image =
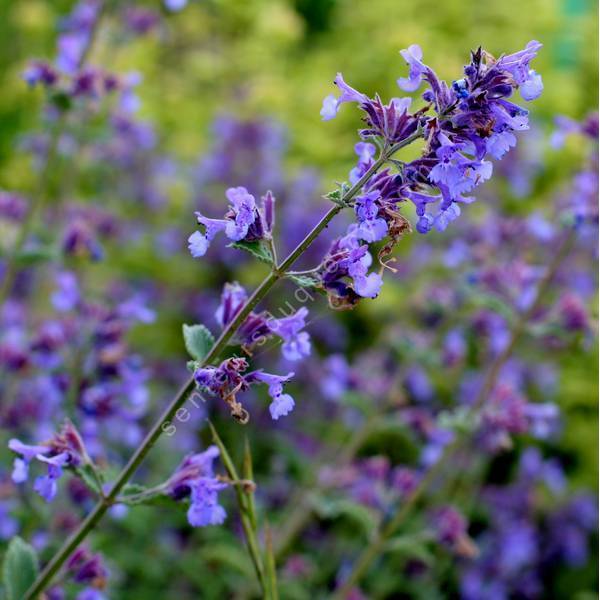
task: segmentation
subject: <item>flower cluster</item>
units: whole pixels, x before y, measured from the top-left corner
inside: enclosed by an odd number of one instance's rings
[[[232,357],[225,360],[217,367],[211,366],[199,368],[194,372],[194,378],[198,387],[210,393],[223,399],[230,407],[232,416],[241,422],[247,422],[249,418],[248,413],[236,399],[236,394],[247,390],[254,384],[265,384],[272,399],[269,409],[272,419],[277,420],[282,416],[289,414],[293,409],[295,404],[293,399],[289,394],[283,393],[283,385],[293,377],[295,373],[291,372],[284,376],[267,373],[261,370],[244,373],[248,368],[248,362],[243,358]]]
[[[476,539],[481,554],[474,561],[464,564],[461,570],[461,596],[468,600],[490,599],[502,597],[537,597],[542,593],[544,582],[550,577],[558,562],[575,566],[584,564],[587,554],[587,536],[597,527],[597,503],[588,495],[577,495],[568,500],[563,499],[565,480],[561,466],[557,462],[543,458],[539,450],[529,447],[523,451],[515,481],[505,486],[487,486],[483,493],[484,507],[491,523]],[[539,501],[545,496],[538,494],[542,487],[553,502]]]
[[[196,231],[188,239],[190,253],[196,258],[203,256],[206,252],[211,242],[219,232],[224,232],[228,238],[234,242],[251,242],[270,238],[274,223],[274,211],[275,199],[271,192],[267,192],[263,198],[261,207],[257,206],[255,199],[244,187],[228,188],[226,192],[227,198],[231,204],[228,211],[223,219],[210,219],[197,212],[198,223],[204,226],[204,233]]]
[[[15,459],[12,478],[15,483],[24,483],[28,478],[30,462],[35,459],[47,466],[47,474],[36,478],[33,489],[48,502],[53,501],[58,489],[57,483],[63,473],[63,468],[75,468],[91,463],[81,437],[73,425],[68,420],[59,433],[48,441],[37,445],[30,445],[24,444],[17,439],[11,439],[8,445],[11,450],[21,456]]]
[[[414,45],[400,52],[409,66],[409,78],[399,78],[398,84],[403,91],[415,92],[424,81],[429,86],[422,96],[428,105],[413,114],[409,113],[411,98],[394,98],[386,106],[378,96],[372,99],[354,89],[338,74],[334,82],[341,92],[339,98],[332,95],[325,98],[321,114],[324,120],[333,119],[344,102],[356,102],[364,113],[365,128],[359,131],[364,140],[373,139],[388,153],[418,137],[424,138],[425,144],[420,158],[401,164],[398,173],[387,168],[367,179],[354,204],[357,221],[346,234],[355,239],[351,243],[345,238],[335,244],[358,247],[380,241],[389,236],[390,240],[380,257],[386,256],[404,232],[411,230],[398,210],[399,204],[408,200],[415,205],[418,221],[416,227],[420,233],[428,233],[433,227],[442,231],[461,214],[461,205],[473,202],[474,197],[466,195],[492,175],[492,164],[486,157],[501,159],[516,142],[515,132],[528,128],[527,111],[507,99],[519,88],[523,99],[529,101],[539,97],[543,87],[540,76],[528,67],[542,45],[532,40],[523,51],[496,59],[480,48],[472,54],[470,63],[464,69],[465,77],[453,82],[450,87],[422,62],[422,52],[419,46]],[[356,145],[358,163],[350,174],[350,183],[357,183],[375,162],[376,146],[366,141]],[[355,284],[352,291],[358,296],[373,297],[378,294],[381,281],[377,276],[370,276],[370,285]],[[353,305],[352,299],[346,302],[347,290],[342,289],[342,303]],[[331,287],[331,277],[322,277],[324,288]],[[428,115],[430,108],[435,112],[433,116]]]
[[[228,485],[214,475],[213,461],[219,456],[219,449],[215,446],[211,446],[203,452],[186,456],[174,473],[166,483],[164,487],[167,494],[176,500],[180,500],[190,497],[190,506],[187,514],[188,522],[194,527],[201,527],[209,525],[218,525],[223,523],[226,517],[225,509],[218,502],[218,493]]]
[[[294,313],[278,319],[265,310],[260,313],[251,312],[237,330],[235,337],[246,353],[250,354],[255,346],[261,346],[274,336],[282,339],[282,354],[287,360],[296,361],[310,354],[310,336],[304,329],[308,311],[307,307],[302,307]],[[221,301],[215,315],[220,326],[224,329],[236,316],[249,298],[245,290],[238,282],[225,284],[221,297]]]
[[[319,284],[328,294],[330,305],[337,309],[351,308],[362,298],[375,298],[379,293],[383,282],[380,274],[368,271],[374,261],[366,244],[361,245],[352,227],[347,235],[336,240],[323,260],[319,269]]]

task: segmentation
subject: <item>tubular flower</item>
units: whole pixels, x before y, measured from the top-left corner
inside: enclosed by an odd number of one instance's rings
[[[215,236],[222,231],[233,242],[245,241],[249,242],[263,239],[270,237],[274,221],[274,197],[270,191],[262,198],[262,206],[258,207],[254,197],[243,187],[229,188],[226,192],[226,196],[230,203],[229,210],[225,215],[224,219],[213,219],[205,217],[201,213],[196,212],[198,223],[204,226],[204,232],[196,231],[188,237],[188,247],[192,256],[198,258],[204,255]]]
[[[284,376],[266,373],[260,370],[244,374],[248,367],[247,360],[240,358],[228,358],[217,367],[212,366],[199,368],[195,371],[194,376],[196,383],[199,388],[223,399],[230,407],[232,416],[243,423],[248,421],[249,415],[246,409],[237,401],[236,394],[247,390],[254,384],[266,384],[272,400],[269,410],[274,420],[291,412],[295,403],[291,396],[283,393],[283,385],[293,377],[295,373],[291,372]]]
[[[285,359],[295,361],[309,355],[311,347],[309,334],[304,329],[308,311],[307,307],[301,307],[297,312],[282,318],[276,318],[266,311],[259,313],[251,312],[238,329],[236,337],[247,353],[251,353],[253,348],[264,343],[275,335],[282,340],[282,353]],[[241,309],[248,297],[246,291],[239,283],[225,284],[221,298],[221,302],[215,315],[220,326],[225,327],[232,321]]]
[[[14,438],[9,441],[8,448],[21,457],[15,459],[12,478],[15,483],[24,483],[28,478],[30,464],[34,459],[46,465],[48,474],[36,478],[34,485],[34,490],[48,502],[52,501],[56,495],[58,488],[57,483],[63,473],[63,468],[78,467],[90,461],[79,433],[68,420],[63,426],[60,433],[47,442],[36,445],[27,445]]]

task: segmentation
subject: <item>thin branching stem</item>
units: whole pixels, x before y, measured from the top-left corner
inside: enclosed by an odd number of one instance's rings
[[[148,453],[175,417],[178,410],[185,402],[190,394],[196,388],[193,376],[185,382],[157,420],[115,480],[111,488],[92,510],[46,565],[25,595],[25,600],[34,600],[49,586],[57,572],[73,552],[95,527],[107,511],[115,502],[120,492],[129,481]],[[339,212],[355,198],[369,179],[385,165],[396,151],[422,137],[419,130],[404,141],[384,149],[379,157],[358,181],[342,195],[340,203],[333,206],[288,256],[280,264],[276,264],[271,271],[254,291],[237,315],[224,329],[200,365],[210,364],[219,358],[239,328],[257,305],[286,273]]]

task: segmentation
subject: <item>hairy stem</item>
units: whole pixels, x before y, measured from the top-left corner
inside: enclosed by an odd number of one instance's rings
[[[46,589],[57,572],[72,553],[94,528],[117,498],[119,493],[132,476],[161,435],[170,424],[195,387],[194,377],[190,377],[183,385],[145,437],[116,479],[112,487],[46,565],[25,595],[25,600],[33,600]],[[360,191],[365,184],[390,158],[399,149],[410,144],[421,136],[421,131],[417,132],[402,142],[386,149],[361,178],[348,190],[344,193],[339,203],[333,206],[289,255],[278,265],[274,266],[269,274],[255,290],[237,315],[224,329],[203,361],[202,365],[210,364],[219,357],[249,314],[276,283],[307,249],[332,220]]]
[[[382,552],[387,541],[405,521],[417,504],[427,491],[450,459],[466,440],[465,436],[457,434],[453,442],[448,445],[438,460],[427,472],[412,492],[400,506],[390,521],[387,522],[373,540],[359,556],[345,582],[336,592],[333,598],[339,600],[346,597],[367,571],[373,562]],[[502,368],[511,356],[526,330],[529,323],[541,306],[545,295],[562,262],[569,251],[574,240],[576,230],[572,228],[561,244],[538,286],[535,299],[527,310],[521,314],[513,330],[508,344],[492,363],[481,388],[469,412],[471,417],[478,415],[495,387]]]

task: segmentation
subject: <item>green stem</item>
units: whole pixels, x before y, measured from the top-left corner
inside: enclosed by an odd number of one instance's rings
[[[235,490],[241,521],[245,536],[248,552],[253,563],[264,599],[269,596],[269,588],[267,584],[266,576],[258,539],[258,529],[254,512],[253,492],[248,493],[239,486],[235,486]],[[208,423],[212,433],[213,439],[219,448],[221,459],[230,477],[235,481],[239,481],[239,476],[234,463],[228,451],[210,420]],[[245,469],[249,466],[246,462]]]
[[[170,425],[178,410],[185,402],[188,396],[195,388],[195,382],[192,375],[183,385],[150,430],[118,476],[109,492],[94,508],[74,532],[46,565],[25,595],[24,600],[33,600],[46,589],[57,572],[72,553],[94,528],[117,498],[119,493],[132,476],[166,428]],[[357,195],[368,180],[387,162],[394,152],[411,143],[421,135],[419,131],[402,143],[387,149],[357,182],[342,196],[340,205],[333,206],[281,264],[275,267],[255,290],[237,315],[225,328],[203,361],[202,365],[210,364],[220,356],[238,329],[250,313],[276,283],[306,250],[337,214]]]
[[[413,491],[399,507],[392,519],[386,524],[359,556],[345,582],[334,594],[333,599],[343,600],[360,580],[383,549],[386,542],[404,522],[446,464],[465,440],[464,436],[457,434],[453,442],[447,446],[439,459],[427,472]],[[528,309],[521,315],[511,334],[511,338],[501,354],[496,358],[488,372],[478,395],[469,412],[470,417],[476,416],[483,407],[494,388],[501,371],[525,332],[529,323],[541,306],[545,295],[563,260],[568,253],[575,238],[575,229],[572,228],[557,251],[538,287],[535,299]]]

